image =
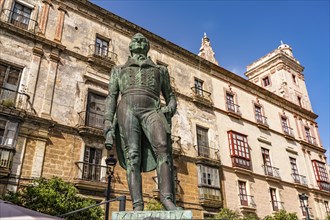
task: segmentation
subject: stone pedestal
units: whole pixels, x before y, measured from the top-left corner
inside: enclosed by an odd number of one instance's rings
[[[192,211],[186,210],[178,210],[174,211],[130,211],[112,212],[112,220],[123,220],[121,219],[130,220],[159,220],[174,219],[178,220],[183,219],[191,219],[193,218],[192,213]]]

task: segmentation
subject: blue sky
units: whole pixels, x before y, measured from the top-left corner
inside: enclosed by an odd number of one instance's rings
[[[330,10],[329,1],[295,1],[239,1],[235,0],[229,1],[150,1],[124,1],[92,0],[92,2],[129,21],[134,23],[175,44],[197,54],[201,45],[201,39],[205,31],[211,41],[216,58],[221,66],[245,78],[244,74],[247,65],[277,48],[281,40],[292,47],[294,56],[305,67],[304,76],[314,112],[319,115],[318,124],[323,146],[328,150],[327,155],[330,159],[329,140],[330,131],[329,106],[330,100],[329,93],[330,82],[329,77],[329,18]]]

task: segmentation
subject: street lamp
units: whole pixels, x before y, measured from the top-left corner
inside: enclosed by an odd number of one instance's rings
[[[114,169],[117,163],[117,159],[114,158],[114,155],[110,155],[109,157],[105,159],[105,162],[108,167],[107,172],[108,176],[108,180],[106,196],[106,205],[105,216],[105,220],[107,220],[109,219],[109,215],[110,199],[110,193],[111,179],[114,172]]]
[[[306,220],[310,220],[309,210],[308,205],[308,199],[309,197],[304,193],[300,194],[299,195],[299,199],[302,201],[303,205],[304,209],[305,207],[306,215]]]

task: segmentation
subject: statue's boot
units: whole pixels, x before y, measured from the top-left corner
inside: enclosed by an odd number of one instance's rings
[[[132,172],[132,171],[127,173],[128,184],[130,192],[133,205],[133,210],[136,211],[143,211],[144,209],[144,204],[142,194],[142,180],[140,172]]]
[[[177,207],[176,206],[173,200],[173,192],[172,192],[174,188],[173,183],[174,185],[173,177],[174,179],[173,174],[171,170],[171,167],[168,159],[167,156],[163,156],[165,157],[159,157],[158,160],[157,174],[158,178],[158,182],[160,193],[160,200],[166,210],[175,210],[182,209]]]

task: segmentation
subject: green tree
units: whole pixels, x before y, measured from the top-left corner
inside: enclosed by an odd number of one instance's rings
[[[246,214],[241,218],[239,219],[243,220],[260,220],[260,218],[258,217],[256,213],[248,213],[250,214]]]
[[[47,214],[54,216],[57,216],[82,208],[95,204],[95,201],[90,199],[84,198],[78,195],[78,190],[72,184],[64,182],[61,178],[55,177],[49,180],[43,178],[35,180],[30,184],[20,190],[16,192],[10,192],[2,198],[3,199],[24,207]],[[102,219],[103,215],[103,209],[98,206],[97,207],[80,212],[74,214],[67,217],[66,219],[71,220],[98,220]]]
[[[329,213],[326,217],[326,220],[330,220],[330,215]]]
[[[155,199],[151,199],[151,201],[150,199],[146,205],[145,209],[149,211],[157,211],[164,210],[164,208],[162,204],[157,200]]]
[[[219,212],[215,217],[215,219],[232,220],[238,220],[240,219],[239,216],[238,212],[236,211],[231,210],[227,208],[222,208]]]
[[[267,216],[262,220],[298,220],[298,218],[296,214],[297,213],[289,213],[282,209],[282,210],[279,211],[274,214],[274,216]]]

